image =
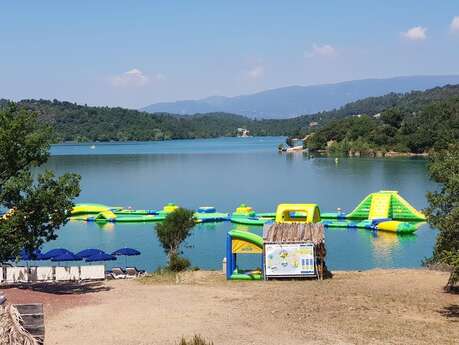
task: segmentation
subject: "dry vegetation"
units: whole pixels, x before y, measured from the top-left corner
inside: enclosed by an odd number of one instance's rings
[[[106,288],[85,298],[85,303],[47,314],[47,344],[79,345],[84,344],[113,345],[177,345],[183,337],[190,342],[195,334],[199,334],[216,345],[270,345],[380,344],[424,344],[449,345],[456,344],[459,337],[459,295],[446,293],[442,290],[449,273],[424,270],[372,270],[364,272],[334,272],[334,279],[321,281],[226,282],[221,273],[197,271],[184,273],[163,281],[154,276],[139,281],[111,281],[106,283]]]

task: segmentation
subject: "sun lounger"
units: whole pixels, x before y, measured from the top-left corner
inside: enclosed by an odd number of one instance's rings
[[[27,282],[29,281],[29,277],[28,268],[26,267],[6,267],[6,282],[9,283],[22,283]]]
[[[30,267],[29,270],[29,281],[32,282],[36,282],[37,280],[37,271],[38,267]]]
[[[57,266],[59,267],[55,267],[55,280],[58,281],[70,281],[71,279],[70,267],[61,267]]]
[[[30,270],[30,277],[29,277],[31,282],[38,282],[53,281],[54,274],[53,273],[53,267],[47,266],[40,266],[36,267],[31,267]]]
[[[139,270],[135,267],[127,267],[126,270],[127,277],[132,278],[133,278],[145,275],[145,271],[143,270]]]
[[[83,280],[101,280],[105,279],[105,266],[103,265],[87,265],[85,266],[81,266],[80,269],[80,279]]]
[[[73,266],[69,267],[55,267],[55,275],[56,281],[76,281],[80,280],[80,267],[76,266]]]
[[[35,272],[32,271],[32,274],[36,273],[35,274],[35,280],[41,282],[52,281],[54,277],[54,275],[53,268],[49,266],[44,266],[42,267],[33,267],[35,268]]]
[[[69,269],[70,280],[72,281],[76,281],[80,280],[80,267],[78,266],[71,266]]]
[[[111,273],[113,278],[116,279],[123,279],[127,277],[125,272],[120,268],[118,267],[113,267]]]

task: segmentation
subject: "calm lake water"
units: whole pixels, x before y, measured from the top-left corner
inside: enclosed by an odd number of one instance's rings
[[[96,202],[116,206],[131,206],[135,208],[160,209],[166,203],[173,202],[185,207],[214,206],[220,211],[231,212],[241,203],[247,203],[258,211],[274,211],[278,203],[318,203],[322,211],[334,211],[339,207],[347,211],[351,210],[369,193],[381,190],[397,190],[418,209],[426,206],[425,194],[436,187],[427,177],[425,160],[416,159],[350,159],[308,158],[302,154],[280,154],[275,150],[283,138],[266,137],[262,138],[230,138],[113,144],[53,145],[48,167],[59,173],[76,172],[82,176],[80,202]],[[392,267],[419,267],[423,258],[431,255],[436,233],[425,224],[412,236],[398,236],[394,234],[353,229],[326,229],[327,265],[333,270],[350,270]],[[94,223],[70,222],[61,231],[57,240],[46,245],[45,249],[64,247],[74,251],[96,247],[109,252],[124,246],[136,248],[142,252],[141,256],[128,258],[128,263],[151,271],[165,262],[165,257],[155,235],[154,224],[107,224],[102,226]],[[230,223],[197,225],[183,250],[193,265],[205,269],[220,269],[225,252],[226,233],[237,226]],[[260,266],[257,259],[250,257],[244,259],[243,265]],[[247,228],[261,235],[261,227]],[[115,265],[125,265],[123,259]]]

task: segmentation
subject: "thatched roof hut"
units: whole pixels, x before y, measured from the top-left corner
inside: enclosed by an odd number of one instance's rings
[[[292,243],[299,242],[312,242],[315,246],[324,243],[324,225],[316,223],[275,223],[273,224],[265,224],[263,230],[263,239],[265,243],[279,243],[288,242]]]
[[[325,275],[329,275],[326,267],[325,260],[326,253],[324,231],[324,225],[317,223],[276,223],[272,224],[265,224],[263,230],[263,242],[267,245],[271,244],[312,243],[314,246],[314,251],[316,274],[319,279],[323,279]]]

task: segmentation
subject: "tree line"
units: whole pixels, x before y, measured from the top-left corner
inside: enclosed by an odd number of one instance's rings
[[[285,119],[251,119],[240,115],[225,113],[214,113],[187,115],[181,115],[165,113],[149,113],[117,107],[96,107],[55,100],[23,100],[16,103],[17,108],[37,113],[38,120],[53,127],[53,142],[128,141],[210,138],[225,136],[237,136],[237,128],[247,128],[253,136],[285,136],[301,138],[308,137],[306,144],[311,151],[328,150],[343,154],[351,150],[367,151],[378,150],[391,150],[417,153],[427,151],[437,145],[442,145],[453,138],[457,138],[457,114],[459,95],[459,85],[440,87],[425,91],[416,91],[404,94],[391,93],[380,97],[371,97],[347,104],[339,109]],[[5,100],[0,100],[0,108],[8,106],[9,102]]]

